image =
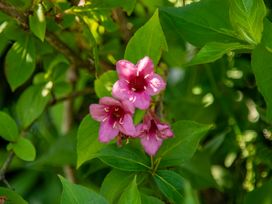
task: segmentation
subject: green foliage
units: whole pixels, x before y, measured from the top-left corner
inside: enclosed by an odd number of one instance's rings
[[[27,202],[20,196],[15,192],[11,190],[6,188],[0,187],[0,195],[5,197],[7,203],[9,202],[15,204],[27,204]]]
[[[121,148],[116,146],[116,144],[111,144],[113,145],[108,145],[101,150],[98,154],[98,158],[100,159],[107,164],[115,168],[126,171],[148,171],[150,168],[148,157],[138,150],[133,148],[128,145],[124,147]]]
[[[215,42],[211,42],[209,43],[208,43],[204,46],[202,48],[187,65],[193,65],[209,63],[213,62],[221,58],[224,54],[228,54],[229,53],[233,50],[240,49],[250,49],[251,47],[247,45],[245,45],[238,43],[223,43]]]
[[[197,46],[202,46],[209,42],[215,42],[230,43],[238,41],[229,21],[229,17],[228,8],[229,8],[228,1],[214,0],[205,0],[198,3],[194,3],[183,8],[160,8],[160,14],[161,18],[165,18],[174,24],[176,29],[176,33],[181,35],[188,41],[193,44]]]
[[[77,135],[77,167],[81,166],[83,163],[96,157],[96,153],[100,151],[99,150],[105,146],[105,145],[99,142],[98,140],[98,136],[99,124],[90,117],[90,115],[87,115],[80,124]]]
[[[23,128],[27,128],[32,123],[42,114],[50,98],[50,95],[45,88],[45,87],[36,85],[38,86],[31,86],[23,92],[19,99],[17,103],[16,110],[20,124]]]
[[[11,143],[8,145],[8,149],[11,150],[13,150],[16,155],[21,159],[27,161],[31,161],[35,160],[36,155],[36,151],[35,148],[32,143],[28,139],[21,137],[15,143]]]
[[[271,65],[266,61],[271,59],[272,53],[269,51],[267,49],[264,45],[259,45],[253,50],[252,59],[252,66],[256,79],[257,84],[260,91],[264,97],[266,101],[268,107],[267,108],[267,116],[270,121],[272,118],[272,100],[270,92],[270,83],[269,83],[272,79],[270,74],[271,72]]]
[[[179,175],[173,171],[167,170],[161,170],[156,173],[154,177],[156,183],[161,192],[171,201],[174,203],[181,203],[183,199],[183,197],[181,193],[183,190],[183,178]]]
[[[175,0],[100,0],[84,1],[16,0],[0,1],[0,122],[0,184],[9,188],[0,187],[0,199],[7,199],[5,203],[23,204],[28,203],[72,204],[77,203],[134,203],[153,204],[172,203],[191,204],[214,203],[255,203],[266,204],[271,203],[272,135],[271,61],[272,57],[272,6],[270,0]],[[149,133],[157,131],[156,143],[162,143],[156,155],[150,156],[145,152],[140,138],[133,138],[120,132],[108,145],[99,141],[100,124],[91,117],[89,111],[90,104],[98,103],[99,99],[106,96],[111,97],[112,86],[118,80],[115,65],[118,60],[126,59],[135,64],[144,56],[148,56],[153,60],[156,72],[167,82],[165,90],[152,97],[151,104],[148,110],[135,109],[133,120],[135,126],[142,123],[144,115],[148,112],[156,114],[162,122],[168,123],[174,133],[173,138],[164,138],[153,126]]]
[[[258,44],[261,40],[263,28],[263,20],[266,15],[266,8],[264,3],[263,0],[232,0],[234,1],[229,1],[230,3],[230,21],[234,29],[242,40],[246,41],[251,44]]]
[[[43,4],[38,4],[37,8],[34,12],[34,14],[29,16],[29,22],[30,28],[34,35],[38,37],[41,41],[45,41],[44,40],[46,29],[46,22],[44,12],[42,5]]]
[[[111,96],[112,87],[113,85],[117,80],[118,79],[116,71],[109,71],[102,74],[97,80],[96,78],[94,86],[96,94],[99,98],[106,96]]]
[[[207,132],[212,126],[208,125],[205,125],[197,123],[190,121],[179,121],[172,125],[172,127],[174,132],[174,138],[165,141],[162,146],[157,155],[158,158],[162,158],[161,164],[162,166],[166,166],[179,165],[185,162],[191,158],[195,152],[199,143],[201,139]]]
[[[36,64],[36,56],[35,45],[32,37],[29,35],[24,39],[20,39],[16,42],[14,43],[12,47],[9,51],[6,57],[5,70],[6,76],[9,83],[13,91],[29,79],[33,72],[35,68]]]
[[[271,190],[272,184],[270,180],[269,182],[265,183],[262,187],[258,188],[251,192],[247,193],[247,194],[243,203],[246,204],[252,204],[257,203],[264,204],[268,203],[267,204],[272,202],[271,193],[272,193]]]
[[[130,40],[126,48],[125,55],[125,59],[132,61],[134,63],[138,62],[137,61],[145,56],[149,56],[153,61],[155,65],[157,64],[163,51],[167,51],[167,43],[165,39],[163,31],[161,27],[159,17],[159,13],[157,9],[149,21],[137,31],[134,35]],[[155,35],[151,35],[150,33],[154,33],[152,32],[156,33]]]
[[[60,176],[59,177],[63,186],[63,191],[61,199],[61,204],[79,204],[96,203],[107,204],[108,202],[101,196],[95,192],[85,187],[79,185],[73,184],[68,181],[64,178]]]
[[[102,184],[100,191],[101,195],[103,195],[109,202],[110,203],[116,203],[120,196],[123,192],[124,189],[128,186],[134,175],[135,174],[133,174],[129,172],[125,172],[115,169],[113,169],[105,178]]]
[[[118,204],[141,204],[141,196],[139,191],[137,187],[136,176],[135,176],[131,183],[128,186],[123,192],[118,202]]]
[[[6,113],[4,112],[0,112],[0,136],[6,140],[11,142],[15,142],[17,139],[19,135],[17,125],[15,121]]]

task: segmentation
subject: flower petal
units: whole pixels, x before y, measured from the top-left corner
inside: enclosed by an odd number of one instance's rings
[[[149,57],[145,56],[147,57],[145,57],[138,61],[137,65],[136,63],[137,73],[140,73],[144,75],[145,76],[152,75],[154,72],[154,65],[152,61]]]
[[[94,120],[101,121],[107,117],[107,115],[104,109],[104,105],[97,104],[93,104],[89,106],[89,110],[90,114]]]
[[[166,84],[165,83],[161,76],[157,74],[153,74],[151,78],[147,81],[149,82],[148,85],[147,90],[146,90],[148,94],[152,96],[158,94],[161,90],[165,89]]]
[[[121,106],[121,103],[117,100],[111,97],[104,97],[100,99],[99,102],[101,104],[106,105],[110,105],[110,106],[114,105]]]
[[[141,143],[144,148],[145,152],[151,156],[154,156],[158,150],[162,143],[162,140],[157,140],[155,135],[149,135],[151,136],[146,136],[141,138]]]
[[[118,80],[118,82],[117,80],[113,86],[112,91],[112,95],[117,98],[121,100],[123,100],[128,99],[130,94],[131,94],[131,91],[129,90],[126,82],[122,80]]]
[[[122,78],[124,79],[128,79],[131,75],[135,75],[136,73],[136,69],[134,64],[126,60],[120,60],[116,63],[116,67],[118,74],[119,78],[122,79]]]
[[[136,133],[137,137],[144,136],[143,134],[144,134],[143,124],[142,123],[137,125],[136,125],[135,129],[136,127]]]
[[[143,110],[148,109],[149,105],[150,105],[150,101],[151,99],[149,95],[144,92],[140,93],[134,93],[134,95],[130,96],[134,99],[129,101],[133,102],[134,106],[138,108]]]
[[[136,131],[135,127],[133,123],[132,116],[128,114],[125,114],[122,122],[123,123],[122,125],[121,123],[119,127],[121,132],[127,135],[134,137],[136,136]]]
[[[124,100],[121,102],[123,106],[121,107],[128,113],[129,113],[133,114],[135,110],[135,107],[134,106],[131,102],[127,100]]]
[[[173,133],[169,125],[161,123],[157,124],[158,129],[160,130],[161,136],[164,140],[165,139],[168,137],[173,137]]]
[[[108,120],[106,121],[101,123],[99,131],[99,140],[104,143],[108,143],[111,140],[116,137],[119,131],[117,128],[113,128],[113,127]]]

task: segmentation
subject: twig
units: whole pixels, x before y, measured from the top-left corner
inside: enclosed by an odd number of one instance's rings
[[[94,92],[93,89],[89,88],[83,90],[82,91],[74,92],[73,93],[66,96],[60,97],[61,98],[56,98],[50,101],[49,104],[51,106],[64,101],[68,100],[72,98],[76,98],[77,97],[86,95]]]
[[[127,43],[131,37],[131,35],[132,35],[130,30],[128,26],[128,22],[126,17],[125,14],[121,8],[115,8],[117,9],[113,9],[112,14],[113,19],[116,21],[119,26],[119,28],[121,35],[122,39]]]
[[[6,172],[10,165],[12,161],[14,156],[14,152],[10,152],[8,156],[0,170],[0,181],[3,181],[6,185],[8,188],[13,189],[6,179],[5,176]]]
[[[46,33],[45,38],[48,43],[67,58],[74,67],[79,68],[84,68],[88,70],[89,72],[94,73],[95,71],[93,60],[84,60],[79,56],[63,42],[57,37],[57,35],[49,31],[46,31]],[[29,12],[22,12],[18,10],[13,6],[9,4],[3,0],[0,0],[0,10],[17,21],[19,25],[21,25],[24,30],[29,30],[28,19]]]

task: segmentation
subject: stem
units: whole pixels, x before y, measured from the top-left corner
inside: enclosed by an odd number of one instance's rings
[[[5,183],[8,188],[13,189],[6,179],[5,176],[6,173],[12,161],[14,156],[14,152],[10,152],[8,156],[0,170],[0,181],[3,181]]]
[[[151,169],[155,168],[154,167],[154,157],[152,156],[150,156],[151,162]]]

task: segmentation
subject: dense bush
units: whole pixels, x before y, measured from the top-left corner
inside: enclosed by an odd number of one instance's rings
[[[204,0],[198,1],[162,0],[0,0],[0,151],[0,204],[53,203],[71,204],[92,203],[148,204],[173,203],[191,204],[204,203],[212,204],[225,203],[264,204],[272,203],[271,161],[272,149],[272,64],[272,29],[271,2],[260,0]]]

